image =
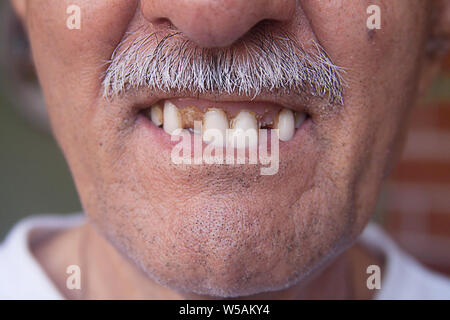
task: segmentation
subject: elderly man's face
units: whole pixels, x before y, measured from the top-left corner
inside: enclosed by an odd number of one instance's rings
[[[226,1],[128,0],[90,1],[16,0],[15,5],[23,15],[31,42],[34,59],[46,99],[54,133],[69,163],[84,208],[93,226],[152,279],[170,288],[209,295],[236,296],[284,288],[299,280],[348,247],[368,222],[383,178],[389,169],[401,139],[406,116],[424,82],[422,74],[430,1],[292,0],[230,0]],[[260,165],[176,165],[171,161],[172,141],[163,128],[155,126],[146,116],[145,110],[157,102],[163,103],[169,99],[180,107],[198,104],[199,109],[211,106],[233,113],[238,109],[249,109],[257,114],[263,108],[274,115],[282,107],[307,113],[307,118],[288,141],[280,141],[279,170],[275,175],[261,175]],[[175,77],[161,78],[138,84],[139,76],[109,69],[106,62],[115,54],[117,69],[132,51],[145,61],[160,43],[176,75],[180,67],[192,64],[194,56],[201,67],[216,71],[213,75],[223,80],[227,75],[226,69],[213,68],[220,54],[226,52],[236,61],[245,61],[255,47],[264,52],[263,40],[269,43],[294,43],[312,57],[319,44],[336,67],[330,74],[311,73],[319,79],[329,76],[343,76],[342,87],[336,77],[330,88],[324,85],[322,97],[308,98],[311,94],[321,93],[306,86],[291,90],[271,90],[261,85],[261,92],[251,104],[257,80],[249,84],[249,92],[239,94],[235,85],[222,86],[217,82],[203,90],[198,87],[202,82],[188,77],[179,83],[183,91],[176,91]],[[67,7],[73,4],[81,7],[81,30],[67,28]],[[381,7],[381,29],[369,30],[367,9],[372,3]],[[158,72],[158,65],[170,70],[165,61],[157,61],[147,72]],[[115,94],[105,98],[104,75],[110,76],[105,83]],[[192,68],[183,75],[198,76]],[[285,74],[278,82],[288,81],[290,74]],[[126,66],[140,69],[143,65]]]

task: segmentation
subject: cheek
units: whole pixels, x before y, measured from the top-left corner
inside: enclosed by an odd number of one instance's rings
[[[28,0],[27,5],[26,25],[32,49],[33,58],[46,101],[48,111],[55,136],[63,150],[75,178],[75,182],[79,190],[87,194],[91,193],[92,185],[86,185],[93,175],[90,166],[92,154],[88,151],[96,142],[92,133],[92,122],[101,105],[98,97],[101,90],[101,75],[105,68],[105,63],[110,57],[115,47],[121,40],[128,26],[136,11],[138,1],[109,0],[105,1],[77,0]],[[78,6],[80,10],[80,30],[67,28],[67,22],[71,15],[67,13],[67,8],[72,5]]]
[[[78,116],[87,110],[85,109],[93,106],[94,102],[101,89],[101,75],[105,68],[105,63],[110,57],[114,49],[122,38],[137,8],[137,1],[123,1],[119,0],[99,1],[77,0],[66,1],[40,0],[33,0],[28,2],[27,27],[32,47],[33,56],[48,105],[50,116],[62,109],[67,113],[76,111]],[[68,29],[67,22],[71,15],[66,9],[72,5],[79,6],[80,29]]]
[[[396,1],[373,0],[361,1],[324,1],[304,0],[301,5],[310,18],[312,26],[317,36],[336,64],[346,68],[345,78],[348,86],[345,95],[345,104],[340,121],[330,122],[329,129],[325,135],[330,139],[331,148],[327,158],[333,163],[332,168],[342,176],[348,175],[343,179],[333,178],[334,181],[345,181],[352,189],[348,191],[354,194],[354,210],[361,214],[356,215],[358,226],[363,226],[375,202],[375,196],[391,160],[391,154],[399,134],[403,129],[408,110],[413,104],[416,97],[416,90],[419,79],[419,69],[423,54],[424,43],[427,37],[426,29],[427,1],[417,1],[413,7],[408,0]],[[369,16],[366,11],[368,6],[373,4],[378,5],[381,10],[381,29],[372,31],[368,29],[366,23]]]
[[[357,96],[360,100],[356,105],[363,105],[365,101],[380,101],[380,98],[393,97],[378,104],[377,108],[387,110],[397,98],[404,94],[400,89],[415,83],[411,78],[412,66],[416,68],[426,31],[427,1],[417,1],[413,7],[408,0],[391,1],[381,0],[326,1],[304,0],[301,5],[310,19],[312,28],[316,35],[335,63],[346,69],[345,78],[351,90],[347,90],[346,98]],[[371,15],[367,13],[367,8],[371,5],[377,5],[380,9],[381,29],[370,30],[367,26],[367,22]]]

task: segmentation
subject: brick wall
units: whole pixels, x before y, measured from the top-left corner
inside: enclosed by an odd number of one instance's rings
[[[411,120],[408,139],[402,159],[394,171],[387,185],[385,192],[385,205],[387,214],[383,220],[383,224],[400,245],[429,267],[450,275],[450,98],[450,55],[444,63],[444,71],[438,84],[439,88],[431,99],[414,110]]]

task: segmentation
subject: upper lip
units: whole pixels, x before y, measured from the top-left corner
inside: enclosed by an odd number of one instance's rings
[[[168,93],[164,92],[153,92],[149,89],[140,90],[135,90],[133,95],[125,94],[124,97],[131,106],[134,109],[138,112],[149,107],[159,101],[168,99],[181,98],[190,98],[213,101],[220,102],[267,102],[279,105],[284,108],[288,108],[300,112],[311,113],[313,99],[307,96],[289,95],[282,94],[278,95],[268,93],[261,94],[255,97],[248,97],[250,96],[222,94],[220,95],[214,93],[206,94],[200,94],[196,95],[191,93],[181,92],[172,92]]]

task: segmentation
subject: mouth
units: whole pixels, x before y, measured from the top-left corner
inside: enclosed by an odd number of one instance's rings
[[[180,98],[169,98],[160,100],[145,108],[140,111],[141,115],[155,127],[169,136],[179,134],[181,129],[185,129],[194,134],[201,135],[205,143],[213,142],[210,133],[212,129],[226,137],[228,131],[239,139],[239,135],[254,131],[256,139],[253,143],[258,143],[260,130],[265,129],[278,129],[278,137],[280,141],[288,142],[292,140],[296,132],[305,125],[311,117],[304,108],[293,109],[276,103],[263,101],[212,101],[204,99],[182,97]],[[196,124],[201,124],[200,129]]]

